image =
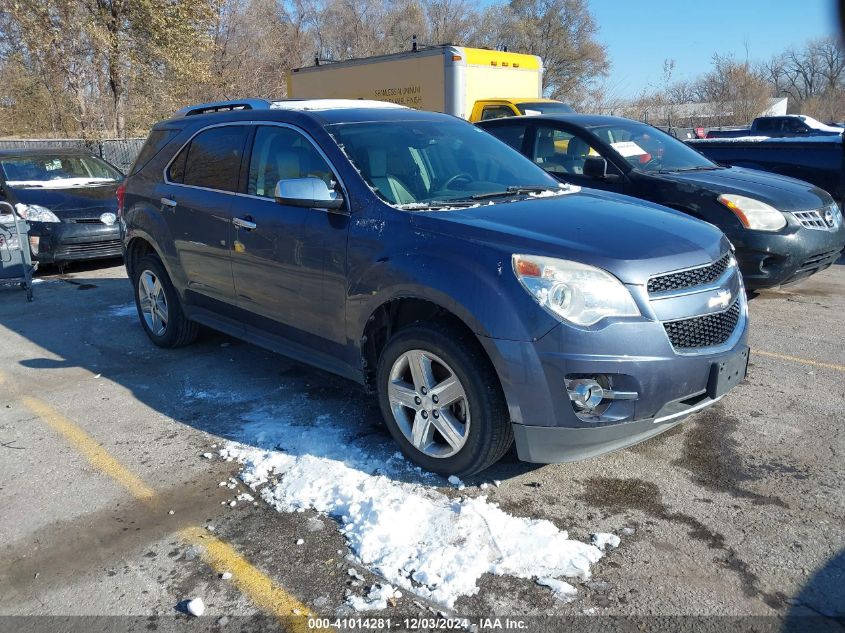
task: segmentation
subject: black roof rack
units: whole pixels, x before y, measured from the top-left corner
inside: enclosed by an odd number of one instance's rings
[[[214,102],[192,105],[181,109],[174,114],[174,118],[218,112],[224,112],[240,110],[249,110],[270,109],[272,102],[264,99],[250,98],[237,100]]]

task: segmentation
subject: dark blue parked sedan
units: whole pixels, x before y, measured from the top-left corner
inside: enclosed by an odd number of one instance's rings
[[[142,326],[156,346],[173,347],[192,342],[200,323],[357,381],[377,394],[386,425],[405,454],[424,468],[444,474],[473,474],[496,462],[515,441],[520,458],[537,462],[568,461],[620,448],[663,432],[690,414],[714,403],[744,378],[747,364],[745,293],[729,243],[719,229],[672,210],[623,196],[562,185],[522,155],[475,126],[452,117],[374,101],[242,101],[191,107],[155,126],[120,195],[126,260]]]
[[[63,264],[72,261],[122,256],[122,251],[116,214],[117,208],[116,189],[124,177],[119,171],[101,159],[83,150],[54,149],[50,150],[0,150],[0,198],[14,205],[19,215],[30,224],[30,246],[33,257],[37,262]]]
[[[845,227],[839,206],[827,192],[809,183],[780,175],[715,163],[677,139],[649,125],[620,117],[569,114],[548,116],[520,117],[481,122],[480,126],[517,149],[562,181],[625,194],[671,207],[712,223],[724,231],[733,244],[746,285],[750,289],[766,288],[799,281],[832,265],[839,257],[845,245]]]

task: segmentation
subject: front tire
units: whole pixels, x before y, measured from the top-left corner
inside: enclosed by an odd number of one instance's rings
[[[160,259],[155,255],[147,255],[140,259],[134,269],[133,281],[136,305],[142,326],[149,337],[155,345],[165,348],[174,348],[190,344],[197,338],[199,326],[185,317],[178,295]]]
[[[399,331],[389,340],[380,357],[377,372],[377,385],[380,408],[390,433],[408,458],[425,469],[443,475],[469,476],[486,469],[503,457],[514,440],[507,407],[495,370],[481,347],[471,334],[448,322],[419,323]]]

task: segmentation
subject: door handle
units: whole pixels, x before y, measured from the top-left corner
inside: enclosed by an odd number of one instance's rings
[[[168,207],[173,208],[177,207],[177,202],[173,199],[172,198],[162,197],[160,200],[161,204]]]
[[[257,224],[254,222],[247,216],[247,218],[233,218],[232,223],[236,226],[242,228],[246,230],[253,230],[257,228]]]

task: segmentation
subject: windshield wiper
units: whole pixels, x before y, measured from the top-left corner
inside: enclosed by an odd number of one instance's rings
[[[483,199],[508,196],[513,194],[538,193],[548,191],[558,191],[553,186],[543,185],[519,185],[515,186],[508,186],[505,190],[501,191],[482,193],[471,196],[472,200],[479,200]]]
[[[720,169],[718,166],[696,166],[694,167],[686,167],[682,168],[668,169],[658,170],[657,174],[658,173],[674,173],[696,171],[706,171]]]
[[[457,199],[453,200],[438,200],[426,202],[420,202],[408,203],[397,205],[398,208],[405,210],[430,210],[454,208],[463,208],[475,206],[475,202],[464,199]]]

